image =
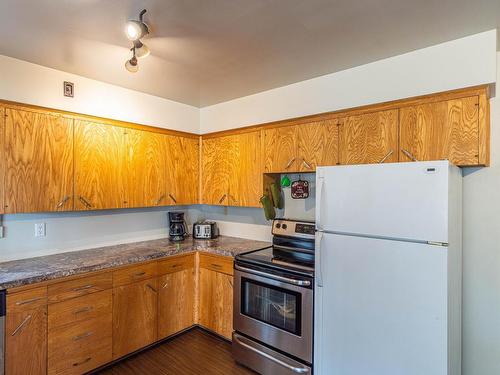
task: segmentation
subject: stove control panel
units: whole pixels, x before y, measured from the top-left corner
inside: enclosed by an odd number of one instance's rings
[[[314,222],[300,221],[291,220],[285,219],[275,219],[273,222],[272,235],[293,237],[313,239],[315,234],[315,226]]]

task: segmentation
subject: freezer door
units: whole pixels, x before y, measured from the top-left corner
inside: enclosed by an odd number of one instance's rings
[[[349,233],[372,236],[427,241],[448,242],[448,204],[449,174],[450,168],[455,168],[446,161],[429,162],[399,163],[329,167],[322,167],[317,169],[316,220],[318,228],[328,232]]]
[[[314,363],[316,374],[325,375],[358,375],[362,374],[379,375],[446,375],[448,359],[447,276],[447,248],[441,246],[329,234],[323,234],[320,253],[316,266],[321,272],[321,278],[315,285],[315,346]]]

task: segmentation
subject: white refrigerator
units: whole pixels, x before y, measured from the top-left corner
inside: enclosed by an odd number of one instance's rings
[[[316,178],[316,256],[314,354],[314,371],[318,375],[461,375],[461,231],[462,181],[461,170],[445,161],[325,167],[318,168]]]

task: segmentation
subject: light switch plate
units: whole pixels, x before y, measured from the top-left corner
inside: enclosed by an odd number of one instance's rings
[[[36,223],[35,226],[35,237],[45,237],[46,233],[46,228],[45,223]]]

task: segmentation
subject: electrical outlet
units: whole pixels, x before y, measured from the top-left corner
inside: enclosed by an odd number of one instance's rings
[[[45,237],[46,233],[46,228],[45,223],[36,223],[35,226],[35,237]]]

